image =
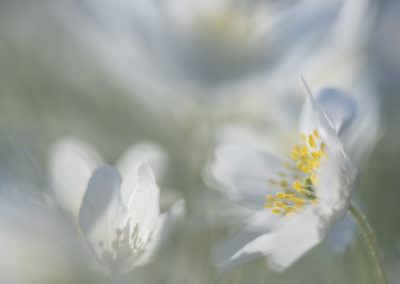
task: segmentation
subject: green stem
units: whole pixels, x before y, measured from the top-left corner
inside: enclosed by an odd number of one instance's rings
[[[349,211],[358,224],[361,230],[363,236],[368,247],[368,250],[374,265],[375,271],[375,275],[377,283],[383,284],[387,284],[387,280],[385,271],[382,259],[380,255],[379,248],[374,234],[372,229],[368,223],[366,218],[361,212],[361,211],[355,204],[351,203],[349,207]]]

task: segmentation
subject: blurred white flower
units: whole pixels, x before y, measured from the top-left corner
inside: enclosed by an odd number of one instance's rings
[[[71,233],[72,224],[66,220],[61,212],[54,209],[20,189],[19,187],[0,178],[0,251],[0,265],[1,283],[8,284],[31,284],[54,283],[72,283],[76,277],[78,265],[85,256],[84,243],[80,241],[77,234]]]
[[[90,180],[83,200],[79,215],[79,226],[98,262],[96,266],[107,272],[127,272],[137,267],[148,263],[167,236],[174,221],[183,212],[183,200],[176,202],[167,213],[159,215],[159,189],[156,183],[154,175],[149,165],[145,163],[137,169],[136,184],[125,184],[116,170],[109,166],[103,166],[96,170]]]
[[[158,175],[162,177],[167,159],[167,154],[162,148],[152,142],[144,142],[136,143],[125,152],[116,164],[122,178],[116,170],[109,166],[98,167],[103,163],[99,154],[86,143],[74,137],[66,137],[57,142],[50,151],[49,158],[49,168],[54,190],[54,195],[59,205],[71,215],[86,239],[98,262],[96,266],[107,272],[126,272],[138,266],[143,265],[150,261],[154,253],[168,234],[170,227],[174,221],[183,211],[183,200],[175,202],[168,213],[159,215],[159,190],[152,170],[149,165],[155,168]]]
[[[297,79],[299,73],[308,77],[315,84],[337,75],[345,86],[352,83],[360,67],[363,46],[371,24],[374,20],[374,5],[369,1],[359,0],[351,1],[337,0],[321,1],[313,0],[272,2],[268,1],[239,1],[233,0],[201,1],[197,0],[145,1],[136,0],[100,1],[85,0],[66,10],[66,21],[74,32],[79,34],[96,56],[106,64],[118,80],[134,90],[134,95],[141,95],[154,105],[153,95],[158,96],[162,102],[174,105],[185,103],[188,96],[207,99],[211,97],[238,96],[245,98],[253,96],[255,91],[265,99],[265,93],[278,90],[282,96],[287,95],[287,84],[282,84],[282,77],[285,81]]]
[[[77,222],[80,208],[88,182],[94,170],[103,164],[103,159],[97,151],[83,141],[76,137],[66,137],[61,139],[55,144],[49,152],[48,161],[48,166],[53,190],[55,198],[60,206],[70,214]],[[116,163],[116,167],[121,173],[124,179],[124,186],[129,186],[136,183],[137,175],[137,170],[141,163],[148,162],[152,167],[159,178],[163,177],[165,165],[167,161],[167,154],[161,147],[154,143],[143,141],[132,145],[121,157]],[[123,188],[123,195],[131,190]]]
[[[278,270],[284,270],[310,249],[324,239],[334,224],[345,216],[350,201],[356,169],[348,157],[338,136],[338,132],[350,121],[354,114],[356,105],[338,92],[332,92],[329,97],[331,101],[322,105],[309,94],[300,118],[299,128],[301,143],[293,148],[291,155],[293,163],[272,156],[254,147],[241,145],[237,143],[223,144],[216,151],[215,160],[211,166],[211,171],[215,178],[231,198],[244,203],[255,210],[242,231],[220,246],[215,255],[215,263],[223,271],[261,256],[267,256],[271,267]]]

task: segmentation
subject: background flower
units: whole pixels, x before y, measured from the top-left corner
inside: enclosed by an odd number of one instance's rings
[[[380,104],[382,117],[378,129],[378,134],[385,130],[375,149],[361,168],[357,181],[357,199],[375,230],[394,282],[398,282],[394,263],[399,257],[396,247],[400,234],[397,216],[399,142],[398,81],[396,46],[396,18],[398,7],[395,1],[309,1],[239,1],[233,5],[238,21],[228,25],[227,33],[198,25],[194,20],[197,9],[214,19],[234,3],[229,1],[158,1],[104,2],[86,1],[5,0],[0,2],[0,179],[8,178],[25,193],[47,199],[47,193],[52,192],[47,173],[47,155],[51,146],[65,135],[78,136],[95,148],[108,163],[112,164],[134,143],[145,140],[157,143],[168,153],[169,161],[164,178],[159,181],[162,189],[160,199],[162,212],[174,201],[182,196],[186,200],[187,212],[185,220],[176,230],[167,246],[163,247],[154,262],[118,278],[119,283],[241,283],[245,281],[253,283],[317,283],[329,281],[336,283],[372,283],[368,260],[359,241],[353,242],[343,254],[332,255],[332,250],[323,242],[284,273],[279,275],[266,269],[263,260],[253,262],[219,276],[212,266],[210,252],[215,243],[243,219],[243,213],[204,183],[201,172],[215,145],[224,133],[237,126],[268,139],[257,142],[262,148],[273,145],[285,152],[295,137],[284,133],[294,133],[287,125],[296,125],[303,97],[301,86],[297,84],[299,75],[303,75],[314,89],[323,86],[335,86],[356,97],[359,104],[365,99],[366,91],[373,92],[370,114],[380,114],[373,109]],[[109,283],[114,281],[86,270],[71,272],[76,283]],[[133,3],[141,6],[131,18]],[[258,31],[250,37],[240,31],[246,30]],[[118,9],[112,3],[132,4]],[[131,64],[130,57],[138,58],[137,65]],[[310,263],[322,263],[318,271]],[[132,45],[135,54],[123,47]],[[159,31],[174,30],[174,37],[169,33]],[[242,36],[248,39],[237,45]],[[242,134],[238,139],[247,140]]]
[[[89,182],[79,213],[79,227],[97,261],[96,266],[104,271],[114,273],[125,273],[150,262],[162,243],[167,237],[176,218],[183,213],[184,207],[182,199],[175,203],[167,213],[160,215],[159,210],[159,190],[153,172],[148,164],[142,163],[136,171],[135,183],[128,179],[123,181],[117,171],[109,166],[102,166],[94,172]]]
[[[77,220],[84,195],[90,178],[95,170],[104,163],[103,158],[88,144],[75,137],[66,137],[61,139],[55,144],[49,152],[49,160],[48,165],[52,186],[56,200],[59,202],[60,206],[66,210],[73,217]],[[131,191],[130,189],[124,189],[127,187],[135,185],[137,178],[137,172],[140,165],[144,162],[148,162],[155,168],[161,179],[163,176],[163,171],[167,161],[167,156],[164,150],[154,143],[142,141],[131,146],[120,158],[116,163],[116,167],[120,170],[123,177],[125,185],[123,190],[124,195]]]

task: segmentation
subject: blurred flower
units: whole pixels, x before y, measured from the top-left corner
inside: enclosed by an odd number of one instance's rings
[[[290,154],[294,162],[283,161],[255,148],[232,143],[220,146],[216,151],[216,158],[210,168],[216,180],[223,186],[230,197],[244,203],[256,211],[249,219],[244,229],[237,235],[225,243],[216,251],[215,264],[225,270],[264,255],[268,256],[271,266],[279,271],[285,269],[310,249],[323,240],[336,222],[344,217],[347,211],[356,174],[356,170],[347,155],[338,136],[339,131],[353,118],[356,104],[338,92],[332,92],[329,96],[330,102],[323,101],[322,106],[309,94],[301,115],[299,126],[301,140],[300,145],[294,147]]]
[[[154,253],[168,234],[170,227],[174,221],[183,211],[183,201],[175,202],[168,213],[159,215],[159,190],[152,170],[146,162],[155,167],[157,173],[162,177],[167,159],[167,153],[156,144],[149,142],[136,143],[125,152],[116,164],[122,175],[122,179],[117,171],[109,166],[98,167],[103,163],[99,154],[86,143],[74,137],[66,137],[57,142],[49,152],[49,168],[53,185],[55,197],[60,206],[68,212],[75,220],[77,226],[86,239],[98,262],[94,265],[104,271],[119,272],[126,272],[138,266],[148,263]]]
[[[167,213],[159,215],[159,189],[156,183],[154,175],[148,164],[143,163],[137,171],[135,185],[129,183],[125,185],[117,171],[109,166],[103,166],[96,170],[90,180],[82,204],[79,215],[79,226],[98,262],[97,266],[105,271],[112,272],[127,272],[137,267],[148,263],[167,235],[173,222],[183,212],[183,201],[177,201]]]
[[[79,241],[78,234],[71,234],[72,224],[58,211],[20,189],[14,184],[6,181],[0,176],[0,229],[1,233],[0,240],[0,265],[1,283],[10,284],[70,283],[77,279],[78,266],[85,257],[84,243]]]
[[[157,96],[161,100],[157,102],[170,103],[175,106],[187,103],[189,97],[200,99],[240,96],[244,99],[257,94],[266,99],[265,93],[271,91],[278,92],[283,96],[288,95],[287,84],[282,84],[282,77],[285,81],[297,79],[299,73],[309,77],[313,83],[319,83],[325,79],[338,75],[336,79],[345,85],[353,83],[359,69],[363,53],[362,49],[371,24],[374,20],[374,6],[370,1],[358,0],[354,1],[332,0],[322,2],[314,0],[272,2],[268,1],[246,1],[224,0],[212,1],[184,0],[160,1],[120,0],[111,2],[86,0],[65,10],[67,23],[86,43],[88,47],[115,74],[115,78],[133,90],[133,95],[140,95],[154,106],[155,102],[150,98]]]
[[[70,214],[77,221],[84,194],[86,190],[88,182],[94,170],[103,164],[103,160],[99,153],[88,144],[76,137],[66,137],[55,143],[49,153],[48,164],[52,186],[55,198],[60,206]],[[148,162],[154,169],[158,177],[162,179],[164,172],[164,168],[167,161],[167,154],[162,148],[154,143],[143,141],[132,145],[121,157],[116,163],[116,166],[121,173],[124,179],[124,187],[129,187],[136,183],[138,167],[144,162]],[[123,189],[123,195],[131,189]]]

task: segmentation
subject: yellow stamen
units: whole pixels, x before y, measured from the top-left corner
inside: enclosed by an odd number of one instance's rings
[[[320,144],[320,148],[322,152],[325,152],[326,151],[326,147],[324,143],[325,142],[321,142]]]
[[[311,154],[313,158],[318,159],[322,157],[322,152],[319,150],[315,151],[312,151]]]
[[[312,180],[313,185],[316,185],[317,183],[317,178],[315,174],[313,172],[310,176],[311,182]]]
[[[295,209],[301,209],[302,208],[302,204],[298,203],[297,202],[294,206]]]
[[[273,207],[272,204],[268,203],[264,203],[264,207],[268,208],[272,208]]]
[[[302,146],[300,149],[300,153],[303,155],[307,155],[308,154],[308,150],[306,146]]]
[[[291,158],[294,160],[297,160],[298,158],[299,153],[298,152],[293,150],[292,152],[291,150],[290,156],[291,154]]]
[[[312,169],[317,169],[320,165],[320,164],[319,160],[313,159],[309,159],[307,162],[307,166]]]
[[[300,170],[302,165],[303,165],[301,161],[297,161],[299,162],[296,162],[296,168]]]
[[[311,135],[309,135],[308,138],[308,145],[312,148],[316,148],[316,144],[313,136]]]
[[[296,181],[293,182],[292,185],[294,189],[298,191],[301,190],[301,185],[302,185],[301,181],[296,180]]]
[[[281,192],[277,192],[279,193],[276,193],[276,197],[280,198],[284,198],[285,197],[285,193]]]
[[[269,201],[274,201],[275,199],[276,198],[272,195],[271,194],[267,195],[266,199]]]
[[[317,170],[320,168],[323,158],[327,159],[325,142],[319,142],[319,133],[314,129],[309,135],[301,134],[301,144],[293,147],[290,155],[294,162],[283,161],[283,165],[290,170],[290,174],[282,171],[277,173],[278,178],[274,179],[269,179],[270,185],[278,185],[283,189],[274,195],[270,194],[266,196],[267,202],[263,205],[274,213],[280,213],[284,216],[292,215],[304,207],[318,202],[319,195],[317,189]]]
[[[272,208],[272,210],[270,210],[274,213],[281,213],[281,210],[277,208]]]
[[[301,169],[303,172],[308,172],[306,173],[311,172],[310,166],[309,168],[307,165],[303,165],[302,164]]]
[[[298,190],[298,192],[302,194],[306,194],[306,190],[302,189]]]

